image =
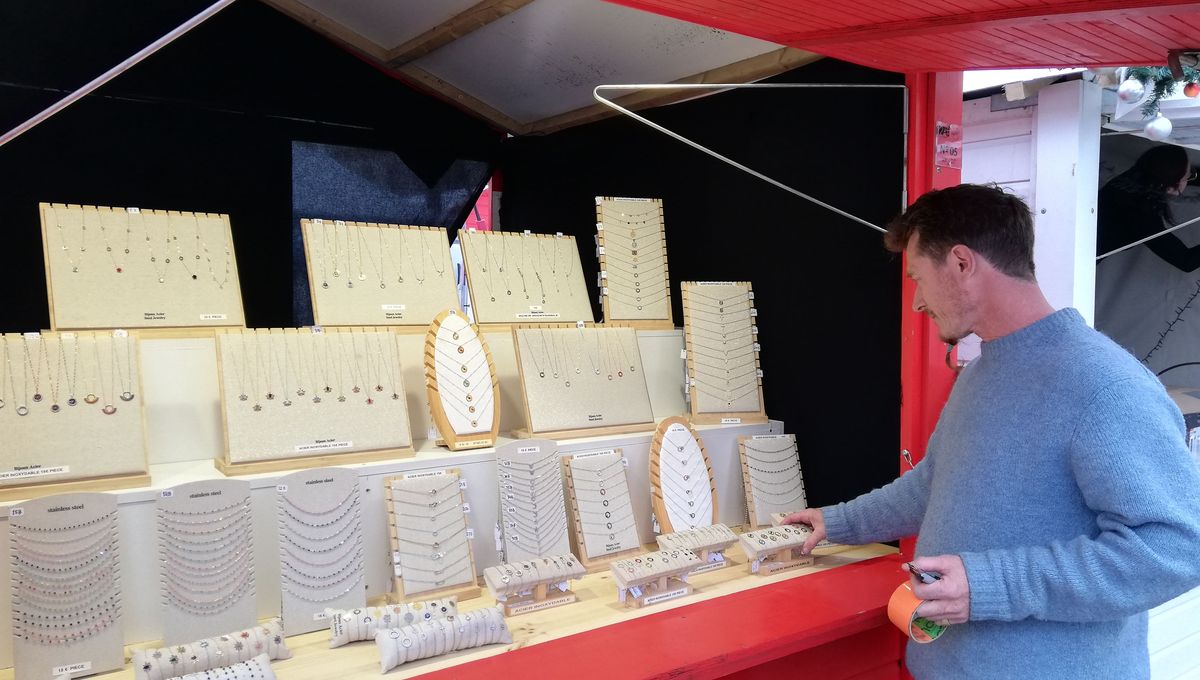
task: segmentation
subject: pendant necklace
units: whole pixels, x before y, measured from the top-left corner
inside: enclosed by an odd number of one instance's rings
[[[273,351],[271,344],[271,336],[269,330],[264,334],[260,332],[257,336],[257,341],[256,358],[259,362],[265,373],[265,386],[266,392],[265,397],[268,401],[272,401],[276,398],[272,388],[272,373],[271,369],[272,365]],[[265,360],[261,357],[264,345],[267,356]]]
[[[204,254],[213,282],[217,284],[219,290],[223,290],[230,277],[232,260],[232,256],[227,236],[222,228],[222,242],[225,255],[225,263],[224,274],[220,280],[217,279],[212,263],[212,256],[207,244],[207,240],[202,241],[202,246]]]
[[[239,370],[235,373],[238,378],[238,400],[243,402],[248,401],[249,397],[245,388],[247,383],[248,365],[248,355],[245,329],[239,333],[240,347],[240,365]]]
[[[323,223],[316,224],[310,223],[310,235],[316,227],[320,227],[322,244],[320,261],[322,282],[321,285],[322,289],[329,289],[328,276],[328,261],[330,252],[329,248],[328,233]]]
[[[72,258],[71,251],[66,236],[66,231],[58,217],[57,209],[51,207],[51,214],[53,215],[58,233],[62,243],[61,250],[65,255],[73,273],[78,273],[79,269],[79,264],[81,264],[86,250],[86,236],[87,232],[86,223],[86,210],[83,214],[81,225],[79,251],[79,261],[77,262]]]
[[[351,229],[348,224],[343,224],[345,232],[345,246],[347,261],[347,288],[354,288],[354,265],[353,258],[354,250],[351,244]],[[359,276],[365,279],[361,272],[361,238],[359,241]]]
[[[440,279],[444,275],[446,268],[446,250],[439,249],[441,258],[435,259],[431,250],[428,239],[429,233],[433,233],[435,240],[440,232],[431,229],[428,233],[422,232],[423,236],[422,242],[425,253],[429,256],[431,262],[434,266],[434,270]],[[436,267],[439,260],[441,264],[440,268]]]
[[[386,289],[384,266],[385,268],[385,264],[383,252],[384,245],[383,238],[383,227],[375,227],[379,248],[379,260],[377,264],[375,257],[370,251],[370,247],[367,248],[367,254],[368,260],[378,280],[380,289]],[[361,250],[362,232],[360,229],[360,248]]]
[[[512,296],[512,287],[510,279],[505,269],[505,265],[507,262],[507,236],[502,232],[495,235],[494,238],[500,238],[502,248],[501,259],[498,269],[504,279],[506,290],[506,295]]]
[[[312,338],[312,343],[313,359],[320,372],[322,384],[321,391],[326,394],[330,394],[333,390],[330,384],[329,377],[329,351],[327,341],[327,336],[321,334]],[[317,394],[314,398],[314,403],[320,403],[321,397]],[[319,350],[322,346],[324,349],[324,358]]]
[[[307,395],[307,390],[304,386],[305,382],[303,354],[300,350],[302,344],[298,335],[291,336],[295,338],[295,342],[290,344],[296,345],[293,351],[288,349],[289,341],[289,334],[285,334],[283,339],[285,347],[285,360],[289,360],[286,368],[290,371],[295,367],[295,375],[297,383],[296,396],[301,397]],[[294,357],[294,364],[289,358]]]
[[[367,405],[374,405],[374,398],[370,395],[370,390],[372,379],[372,361],[369,343],[369,339],[364,332],[364,347],[363,358],[365,363],[364,378],[364,384],[368,389],[368,394],[366,400]],[[378,383],[378,370],[375,373],[377,379],[376,381],[375,390],[381,392],[383,388]]]
[[[359,364],[360,364],[357,351],[357,347],[353,331],[348,334],[350,342],[350,348],[351,352],[349,361],[352,384],[351,392],[358,395],[361,391],[360,384],[360,377],[361,373]]]
[[[376,341],[378,358],[381,374],[385,369],[391,390],[391,397],[394,401],[400,399],[396,386],[394,367],[396,363],[392,361],[394,350],[390,349],[385,360],[383,349],[383,342],[379,335],[375,335]],[[393,346],[394,342],[388,342],[389,346]],[[377,386],[377,391],[381,391],[381,386]]]
[[[122,376],[120,369],[120,363],[116,348],[116,341],[114,336],[111,348],[112,349],[114,369],[114,393],[118,386],[115,381],[117,377],[121,377],[124,389],[119,396],[122,401],[132,401],[135,396],[132,390],[132,342],[129,335],[123,336],[123,342],[125,350],[125,370]]]
[[[573,286],[570,285],[571,275],[574,270],[573,265],[577,258],[571,255],[578,256],[577,252],[565,255],[566,259],[563,281],[567,284],[569,296],[573,297]],[[575,244],[574,238],[569,238],[563,237],[563,242],[567,244]],[[556,243],[556,253],[558,246]]]
[[[141,223],[149,258],[159,283],[165,283],[165,279],[171,260],[170,256],[169,258],[171,241],[170,236],[170,215],[166,217],[167,222],[164,228],[164,241],[165,245],[163,251],[164,261],[160,269],[157,256],[152,245],[153,241],[150,232],[150,228],[145,219],[144,214],[139,212],[139,219]]]
[[[394,229],[386,227],[387,237],[382,237],[383,231],[381,231],[381,249],[382,253],[381,257],[381,261],[385,260],[390,262],[397,274],[396,280],[398,284],[404,284],[404,279],[401,266],[402,258],[402,240],[403,228],[398,227]],[[400,246],[401,254],[399,257],[393,257],[391,250],[391,242],[394,238],[393,233],[401,236]]]
[[[344,386],[344,374],[343,370],[344,358],[343,354],[344,344],[340,339],[337,342],[335,362],[335,369],[336,373],[335,378],[338,384],[338,395],[337,400],[340,404],[346,401]],[[329,347],[330,337],[326,337],[326,351],[328,356]],[[342,338],[340,334],[336,337]]]
[[[99,214],[99,228],[105,244],[105,248],[116,273],[124,273],[125,262],[117,262],[112,245],[109,240],[107,230],[105,227],[103,214]],[[126,231],[124,251],[125,258],[128,258],[130,251],[130,240],[132,231],[130,221],[129,213],[126,211],[126,216],[125,231]]]
[[[94,339],[93,349],[96,371],[100,385],[100,393],[104,400],[104,404],[101,410],[106,415],[114,415],[118,408],[115,406],[105,383],[103,367],[101,363],[99,348],[99,337]],[[115,372],[111,377],[115,379]]]
[[[538,239],[535,246],[538,257],[538,262],[534,269],[534,273],[541,290],[541,304],[545,305],[546,301],[545,287],[540,272],[543,262],[540,237],[534,237]]]
[[[22,335],[22,341],[24,348],[24,358],[30,374],[32,375],[34,393],[32,398],[35,403],[42,401],[43,396],[40,392],[40,373],[41,365],[45,356],[45,340],[40,336],[38,336],[39,350],[36,362],[30,357],[30,351],[28,345],[28,336]]]
[[[198,280],[198,276],[201,245],[201,240],[199,222],[195,213],[191,213],[192,220],[195,230],[194,241],[194,258],[197,262],[195,271],[188,265],[187,260],[183,255],[182,246],[179,242],[178,234],[172,234],[172,239],[175,244],[176,253],[179,261],[185,269],[190,277],[193,281]]]
[[[599,375],[602,373],[592,357],[592,353],[589,348],[585,355],[592,368],[595,375]],[[579,336],[581,352],[584,344],[585,344],[585,338],[582,327],[579,331]],[[600,338],[597,330],[597,340],[596,342],[597,352],[600,348]]]
[[[360,282],[365,281],[367,277],[363,269],[363,262],[364,258],[363,251],[363,228],[356,226],[353,230],[355,233],[355,239],[357,243],[358,267],[358,274],[357,278]],[[348,239],[351,227],[347,225]]]
[[[332,274],[336,278],[340,277],[341,273],[340,268],[340,250],[338,240],[338,232],[335,224],[327,227],[323,227],[323,235],[328,232],[329,228],[333,230],[333,247],[332,256],[333,270]]]
[[[8,342],[7,338],[0,334],[0,344],[3,344],[0,348],[3,352],[6,369],[2,380],[0,378],[0,410],[5,406],[5,395],[12,391],[12,371],[11,362],[9,357]],[[7,381],[9,390],[5,390]],[[15,403],[15,394],[12,399]]]
[[[525,263],[526,251],[526,236],[517,235],[517,238],[520,239],[520,258],[516,268],[518,274],[520,278],[523,291],[526,300],[528,300],[529,296],[525,279],[522,268]]]
[[[313,393],[312,403],[319,404],[322,400],[318,382],[318,357],[316,347],[316,337],[311,335],[307,337],[307,343],[298,333],[297,338],[298,347],[297,351],[298,359],[301,363],[301,371],[307,370],[309,379],[312,381]]]
[[[62,355],[63,350],[61,337],[60,335],[58,346],[58,359],[55,363],[55,370],[53,379],[51,379],[49,368],[49,364],[47,364],[47,378],[50,395],[50,411],[55,414],[61,412],[61,407],[58,401],[59,388],[61,384],[61,367],[63,362]],[[42,343],[49,342],[43,338]]]
[[[278,354],[272,347],[272,356],[276,363],[281,377],[282,387],[282,405],[288,407],[292,405],[290,398],[290,392],[288,386],[288,381],[290,370],[290,366],[288,360],[288,346],[286,334],[282,334],[280,338],[283,349],[283,362],[281,366],[278,362]]]
[[[8,340],[0,335],[0,341],[4,341],[5,359],[7,367],[8,379],[12,400],[16,407],[16,412],[18,416],[26,416],[29,412],[26,401],[28,393],[28,383],[27,374],[22,364],[22,395],[20,401],[17,400],[14,377]]]
[[[558,237],[554,237],[552,244],[551,273],[551,277],[554,283],[556,292],[560,292],[559,281],[557,275],[557,271],[556,266],[558,250]],[[542,243],[539,241],[538,245],[539,257],[544,260],[544,253],[542,249]],[[539,281],[541,280],[539,276]]]
[[[426,277],[426,271],[425,258],[423,252],[419,258],[422,262],[421,273],[418,277],[416,272],[416,268],[411,257],[413,249],[410,245],[407,252],[410,268],[413,272],[413,277],[417,280],[418,284],[423,284]],[[418,229],[406,231],[416,231],[416,237],[420,242],[422,239],[422,231]],[[402,233],[401,243],[403,243],[403,238],[404,234]]]
[[[94,404],[98,402],[99,398],[96,394],[96,374],[99,370],[98,363],[92,366],[93,371],[88,373],[88,391],[84,398],[84,402],[88,404]],[[93,348],[95,354],[95,345],[97,341],[95,334],[93,332],[92,337]]]

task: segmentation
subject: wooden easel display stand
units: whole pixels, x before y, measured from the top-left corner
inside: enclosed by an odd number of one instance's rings
[[[440,377],[455,385],[449,389],[461,391],[471,387],[457,387],[457,382],[462,380],[464,376],[453,374],[446,376],[439,375],[437,360],[439,331],[449,318],[467,320],[456,309],[448,309],[438,314],[428,328],[424,348],[424,368],[430,417],[439,435],[435,443],[454,451],[482,448],[494,446],[498,437],[501,414],[501,398],[496,366],[492,353],[477,325],[466,323],[458,335],[466,334],[470,337],[460,338],[461,346],[477,341],[480,345],[487,364],[487,376],[491,386],[481,393],[490,392],[491,427],[487,431],[459,433],[456,429],[443,403],[439,385]],[[472,389],[472,395],[480,395],[480,390]],[[464,404],[461,408],[474,408],[474,406]],[[477,398],[473,403],[479,403]]]
[[[597,254],[602,275],[599,282],[604,322],[622,322],[641,330],[674,330],[674,325],[662,199],[596,197],[597,233]],[[615,209],[621,205],[640,204],[644,206],[649,229],[638,235],[620,233],[623,226],[614,220],[606,220],[605,208]],[[639,253],[647,246],[657,247],[661,243],[661,256],[650,259]],[[641,271],[635,272],[629,268],[636,262]],[[651,307],[661,313],[650,313]],[[615,237],[609,238],[610,232],[616,233]],[[653,296],[655,303],[648,302]],[[661,272],[656,269],[661,263]]]
[[[635,545],[625,550],[593,556],[589,554],[586,548],[584,529],[582,525],[579,500],[575,491],[575,482],[570,463],[573,456],[562,458],[563,472],[567,485],[568,501],[570,505],[573,553],[579,557],[580,563],[584,566],[588,573],[596,573],[608,570],[609,565],[612,561],[629,557],[642,552],[641,545]],[[619,458],[624,458],[621,449],[615,449],[614,453]]]
[[[711,516],[704,518],[696,517],[697,525],[707,525],[716,523],[718,516],[718,503],[715,477],[711,461],[702,440],[684,417],[672,416],[660,422],[653,436],[650,449],[650,479],[652,508],[660,526],[665,534],[687,527],[674,527],[671,521],[663,488],[665,472],[663,468],[662,450],[667,441],[666,436],[673,426],[685,429],[697,445],[703,460],[708,479],[711,498]]]
[[[752,316],[746,325],[749,332],[748,342],[755,359],[755,369],[758,375],[757,396],[758,409],[753,411],[701,411],[700,399],[696,393],[699,382],[695,357],[697,344],[692,322],[691,303],[693,290],[702,290],[704,286],[699,282],[686,281],[681,283],[681,293],[684,316],[684,328],[687,351],[687,373],[691,394],[689,401],[690,406],[689,419],[693,424],[756,424],[768,422],[762,387],[761,365],[759,361],[757,322],[756,317]],[[753,312],[753,290],[750,282],[727,282],[731,286],[744,286]]]

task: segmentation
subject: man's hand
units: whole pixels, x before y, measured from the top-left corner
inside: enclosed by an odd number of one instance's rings
[[[801,553],[805,555],[809,554],[817,544],[826,538],[825,524],[822,511],[816,507],[788,514],[782,521],[786,524],[803,524],[812,527],[812,533],[805,542],[801,549]]]
[[[942,578],[932,583],[926,584],[908,571],[907,564],[901,568],[911,577],[913,593],[918,598],[925,601],[918,609],[918,615],[941,625],[966,623],[969,619],[970,607],[970,590],[963,563],[957,554],[915,558],[911,563],[919,570],[938,573]]]

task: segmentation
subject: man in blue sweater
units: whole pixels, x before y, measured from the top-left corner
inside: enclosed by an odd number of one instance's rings
[[[908,644],[907,667],[919,679],[984,678],[1127,679],[1148,678],[1147,610],[1200,584],[1200,473],[1185,444],[1183,418],[1155,377],[1119,346],[1089,327],[1075,309],[1053,310],[1034,279],[1032,217],[1024,202],[991,186],[964,185],[925,194],[888,227],[887,248],[906,255],[908,275],[916,282],[913,309],[930,315],[944,342],[954,342],[973,332],[983,339],[981,355],[962,371],[942,412],[922,463],[890,484],[846,503],[792,514],[787,520],[813,526],[806,550],[825,537],[838,543],[858,544],[918,535],[915,567],[942,574],[940,580],[926,585],[913,578],[915,595],[925,600],[918,613],[936,622],[954,624],[933,644]]]

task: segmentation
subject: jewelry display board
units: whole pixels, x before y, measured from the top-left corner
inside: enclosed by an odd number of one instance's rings
[[[279,479],[277,485],[277,500],[282,599],[281,611],[287,636],[328,628],[327,608],[352,609],[366,607],[366,593],[364,585],[364,548],[358,473],[347,468],[319,468],[292,473]]]
[[[120,331],[7,334],[0,338],[0,500],[23,499],[57,492],[112,489],[150,484],[144,437],[144,419],[137,340],[124,331]]]
[[[764,528],[739,535],[739,544],[746,556],[750,561],[750,572],[762,576],[797,567],[811,566],[815,561],[812,555],[802,555],[799,551],[812,533],[812,529],[804,525],[786,525]]]
[[[687,580],[692,571],[703,566],[703,561],[689,549],[671,549],[644,553],[639,556],[611,562],[610,569],[617,586],[619,602],[628,607],[637,608],[688,595],[694,590]]]
[[[500,415],[500,389],[495,363],[491,353],[477,326],[469,323],[465,317],[453,308],[439,313],[429,327],[425,343],[425,377],[431,417],[441,437],[437,443],[454,451],[493,446],[499,433]]]
[[[481,592],[476,583],[476,572],[471,540],[475,536],[467,518],[470,508],[462,493],[463,481],[456,469],[418,472],[384,479],[394,578],[392,597],[401,602],[419,597],[423,599],[454,596],[461,600],[478,596]]]
[[[496,448],[496,460],[499,489],[499,533],[504,549],[502,561],[511,563],[570,553],[570,546],[560,458],[556,442],[544,439],[528,439],[510,442]]]
[[[600,265],[600,290],[605,322],[622,321],[638,322],[639,327],[673,329],[671,294],[662,199],[597,197],[597,253]]]
[[[459,233],[474,317],[477,323],[527,323],[540,320],[554,322],[583,320],[593,321],[594,317],[582,270],[579,252],[573,236],[466,230]]]
[[[589,570],[601,568],[611,561],[639,552],[641,548],[626,473],[628,462],[618,450],[581,453],[562,460],[574,519],[572,526],[580,560]]]
[[[25,502],[9,508],[13,650],[16,677],[25,680],[80,677],[124,667],[124,658],[116,495],[97,493],[61,494]]]
[[[40,210],[51,327],[57,329],[244,326],[245,322],[228,215],[41,203]]]
[[[505,616],[511,616],[543,610],[575,602],[578,598],[570,589],[570,581],[579,579],[587,572],[571,553],[541,557],[519,562],[515,561],[485,568],[484,579],[491,595],[502,604]]]
[[[256,621],[255,579],[250,482],[223,479],[192,482],[161,491],[156,503],[163,630],[163,640],[166,645],[176,645],[252,626]]]
[[[738,441],[749,521],[753,529],[774,526],[772,515],[779,513],[791,513],[808,507],[796,441],[794,434],[739,436]]]
[[[718,511],[715,480],[711,463],[701,440],[685,419],[671,416],[661,422],[655,432],[650,446],[650,486],[653,512],[664,534],[711,525],[717,522]]]
[[[758,361],[759,349],[753,291],[749,282],[683,282],[681,286],[683,305],[691,420],[696,423],[713,424],[761,423],[767,421],[761,386],[762,372]]]
[[[419,227],[388,224],[302,219],[300,223],[307,263],[314,319],[317,324],[331,326],[362,325],[426,325],[442,310],[458,305],[457,289],[446,229],[439,227]]]
[[[526,408],[527,428],[516,436],[545,436],[556,439],[607,433],[618,433],[650,430],[654,420],[635,329],[626,327],[606,327],[577,325],[514,326],[513,333]]]
[[[217,333],[217,350],[226,450],[217,466],[224,474],[243,474],[413,456],[412,441],[396,335],[386,328],[340,329],[250,329]]]

